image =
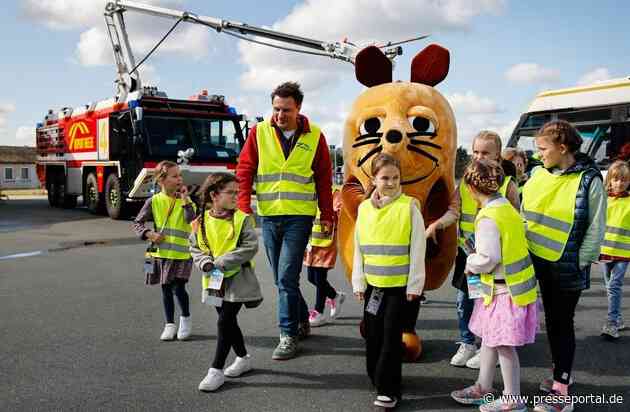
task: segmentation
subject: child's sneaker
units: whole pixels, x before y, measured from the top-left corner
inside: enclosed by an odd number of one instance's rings
[[[224,376],[232,378],[238,377],[252,369],[252,361],[251,357],[248,353],[245,357],[239,357],[237,356],[232,364],[224,370]]]
[[[618,327],[618,331],[622,331],[627,329],[627,328],[622,318],[619,322]]]
[[[210,368],[207,374],[204,378],[200,383],[198,389],[201,391],[213,391],[217,389],[222,386],[225,381],[225,377],[223,371],[219,369]]]
[[[549,377],[542,380],[539,386],[539,390],[543,392],[549,393],[552,391],[553,385],[553,381],[554,383],[553,377]],[[573,376],[570,376],[568,386],[572,386],[575,382]]]
[[[326,299],[330,307],[330,319],[335,320],[339,316],[341,312],[341,308],[344,302],[345,302],[346,294],[342,292],[337,292],[337,296],[333,299]]]
[[[189,315],[188,317],[180,316],[180,321],[179,328],[177,334],[177,339],[180,340],[187,340],[190,338],[192,330],[192,325],[191,318]]]
[[[528,410],[526,405],[523,403],[509,403],[504,401],[503,397],[501,397],[489,403],[480,405],[479,410],[482,412],[525,412]]]
[[[398,401],[396,397],[391,397],[383,395],[378,395],[375,401],[374,400],[374,405],[377,406],[390,409],[396,407]]]
[[[499,397],[498,391],[491,388],[485,391],[477,382],[473,385],[465,388],[464,389],[451,392],[451,397],[457,402],[466,405],[481,405],[489,402]]]
[[[166,323],[163,331],[160,337],[160,340],[165,341],[169,341],[174,340],[177,332],[177,328],[175,324],[173,323]]]
[[[602,329],[601,334],[604,338],[613,339],[617,339],[621,336],[619,334],[619,330],[618,326],[611,322],[607,322],[607,323],[603,325]]]
[[[467,344],[462,342],[458,342],[459,346],[458,350],[455,355],[451,358],[450,363],[453,366],[462,367],[466,366],[467,361],[473,357],[476,353],[477,349],[474,344]]]
[[[272,356],[272,360],[287,360],[295,357],[297,353],[298,347],[298,338],[293,336],[285,335],[281,333],[280,338],[280,342],[274,350]]]
[[[316,327],[321,326],[327,323],[329,321],[328,320],[325,314],[321,313],[320,313],[316,310],[311,310],[309,313],[309,322],[311,327]]]
[[[569,396],[563,395],[556,391],[552,391],[543,401],[535,405],[534,412],[571,412],[574,410],[574,406]]]

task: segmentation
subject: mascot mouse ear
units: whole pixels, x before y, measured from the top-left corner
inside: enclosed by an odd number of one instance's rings
[[[392,82],[392,63],[378,47],[374,46],[368,46],[360,51],[355,58],[355,74],[358,81],[365,86],[370,87]]]
[[[411,81],[417,83],[424,84],[432,87],[440,83],[448,75],[450,60],[450,54],[448,50],[436,44],[431,44],[424,49],[415,56],[412,62],[411,69]]]

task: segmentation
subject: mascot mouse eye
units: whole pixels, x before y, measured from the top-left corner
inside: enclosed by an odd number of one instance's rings
[[[381,126],[381,120],[377,117],[373,117],[365,120],[361,125],[359,131],[362,136],[368,135],[372,136],[376,136],[378,131]]]
[[[408,119],[415,131],[416,132],[408,133],[408,137],[423,136],[429,136],[432,138],[437,135],[434,124],[429,119],[419,116],[412,116],[408,118]]]

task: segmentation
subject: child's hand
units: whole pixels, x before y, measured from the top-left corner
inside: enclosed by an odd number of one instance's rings
[[[188,188],[186,185],[182,185],[179,190],[180,199],[184,201],[185,202],[190,202]]]
[[[438,226],[437,222],[434,222],[428,226],[425,231],[425,236],[427,239],[431,239],[436,245],[437,243],[437,239],[436,234],[438,229],[437,225]]]
[[[359,301],[363,301],[364,299],[364,292],[355,292],[354,295]]]
[[[164,240],[164,235],[153,231],[149,231],[146,235],[147,238],[152,242],[156,244],[158,244]]]
[[[332,231],[332,222],[328,221],[320,221],[320,225],[322,229],[323,234],[324,234],[327,236],[331,235]]]
[[[409,294],[409,293],[405,296],[407,296],[407,301],[411,302],[412,301],[416,300],[420,298],[420,295],[414,294]]]

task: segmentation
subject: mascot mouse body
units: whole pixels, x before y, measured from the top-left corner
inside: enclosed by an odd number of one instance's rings
[[[457,139],[454,115],[447,100],[433,87],[445,78],[449,68],[449,52],[440,46],[430,45],[417,55],[412,62],[410,82],[392,82],[392,68],[390,60],[376,47],[369,47],[358,53],[355,64],[357,79],[368,87],[355,101],[345,123],[344,140],[345,179],[342,194],[343,205],[341,211],[339,225],[339,238],[340,254],[350,277],[354,250],[354,230],[359,206],[371,184],[371,159],[380,152],[385,152],[397,158],[400,162],[402,171],[401,182],[403,192],[419,200],[426,225],[439,218],[447,210],[451,196],[454,191],[454,167]],[[456,224],[437,232],[437,244],[427,239],[425,291],[439,288],[447,277],[455,259],[457,244]],[[420,304],[413,302],[405,315],[403,343],[406,347],[406,360],[414,362],[420,355],[420,340],[414,333]]]

